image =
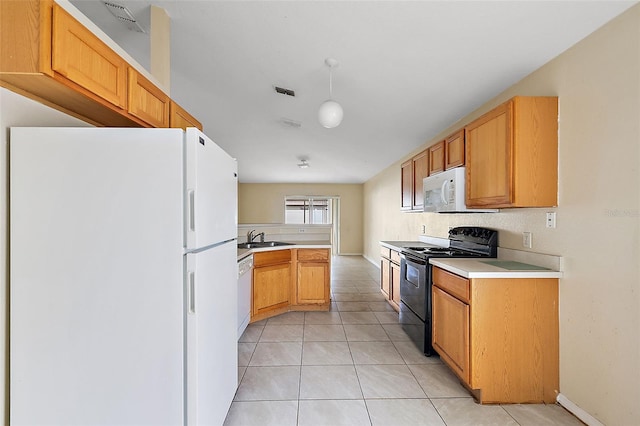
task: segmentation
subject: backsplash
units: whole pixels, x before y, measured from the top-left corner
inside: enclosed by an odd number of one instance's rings
[[[255,229],[254,235],[263,232],[265,233],[265,241],[280,241],[293,242],[304,241],[325,242],[330,243],[331,239],[332,229],[331,225],[289,225],[281,224],[277,225],[271,224],[242,224],[238,226],[238,243],[247,242],[247,233]]]

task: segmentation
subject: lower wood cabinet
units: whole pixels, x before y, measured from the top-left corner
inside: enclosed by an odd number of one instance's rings
[[[273,311],[277,311],[288,306],[290,298],[291,272],[291,250],[280,250],[276,251],[254,253],[253,287],[252,285],[252,318],[263,317],[267,313]]]
[[[469,332],[469,318],[470,310],[468,304],[452,296],[438,287],[433,286],[433,327],[432,331],[433,341],[433,345],[445,361],[465,383],[469,383],[469,345],[470,341]]]
[[[254,253],[254,265],[252,287],[252,310],[250,322],[254,322],[289,311],[330,310],[330,249],[321,249],[294,249],[276,250]]]
[[[391,269],[390,273],[391,281],[391,297],[389,301],[394,308],[399,312],[400,300],[400,264],[393,261],[390,264]]]
[[[480,403],[554,403],[559,389],[558,279],[552,278],[479,278],[467,279],[438,268],[433,267],[433,346],[442,359],[471,391]]]
[[[396,311],[399,311],[400,301],[400,253],[397,251],[383,246],[381,249],[381,277],[380,281],[381,285],[381,292]]]
[[[329,249],[297,249],[297,262],[296,301],[298,305],[309,304],[313,304],[322,305],[330,303],[330,296]]]

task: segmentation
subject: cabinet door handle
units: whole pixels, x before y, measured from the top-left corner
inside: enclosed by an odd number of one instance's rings
[[[189,203],[189,210],[188,214],[189,220],[189,228],[193,233],[195,230],[195,192],[194,190],[190,190],[188,191]]]
[[[195,314],[195,272],[190,271],[188,277],[188,310],[189,314]]]

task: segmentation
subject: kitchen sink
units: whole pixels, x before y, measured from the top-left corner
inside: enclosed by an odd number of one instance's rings
[[[274,241],[270,241],[268,242],[258,242],[242,243],[238,243],[238,249],[249,249],[258,248],[273,247],[289,245],[294,245],[294,244],[286,242]]]

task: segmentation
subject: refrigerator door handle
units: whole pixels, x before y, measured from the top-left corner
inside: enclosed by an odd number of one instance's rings
[[[188,191],[189,203],[189,227],[190,231],[195,232],[195,190],[190,190]]]
[[[189,272],[188,285],[188,310],[189,314],[195,314],[195,272],[191,271]]]

